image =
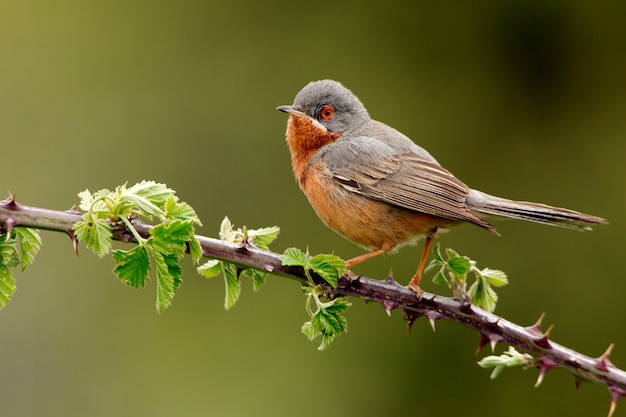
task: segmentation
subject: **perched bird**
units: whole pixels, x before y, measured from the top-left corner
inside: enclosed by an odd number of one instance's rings
[[[466,222],[471,223],[498,234],[488,220],[494,218],[507,218],[520,219],[578,230],[590,230],[592,225],[606,223],[605,219],[571,210],[537,203],[509,200],[471,189],[444,168],[425,150],[397,130],[371,118],[363,104],[353,93],[338,82],[330,80],[309,82],[296,96],[292,105],[279,106],[278,110],[289,114],[286,137],[291,156],[292,168],[299,185],[320,218],[326,225],[348,239],[370,251],[347,261],[349,267],[425,237],[424,249],[416,272],[408,286],[419,295],[419,283],[432,241],[437,231]]]

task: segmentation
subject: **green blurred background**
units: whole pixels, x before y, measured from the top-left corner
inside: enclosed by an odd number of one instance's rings
[[[469,185],[494,194],[570,207],[606,217],[612,223],[587,234],[519,222],[499,223],[500,239],[473,226],[460,227],[439,240],[487,266],[508,271],[511,284],[501,290],[497,313],[521,324],[531,324],[544,311],[555,340],[595,357],[615,341],[614,363],[626,367],[625,279],[623,269],[626,97],[626,2],[463,1],[459,2],[311,2],[111,1],[0,1],[0,138],[3,166],[0,190],[15,192],[20,203],[57,209],[69,209],[78,193],[148,179],[166,183],[196,209],[204,223],[201,233],[214,237],[225,214],[238,226],[260,227],[278,224],[283,232],[272,248],[278,252],[292,246],[351,257],[362,251],[323,226],[294,182],[284,137],[286,116],[274,108],[288,103],[309,80],[333,77],[359,95],[372,116],[405,132]],[[306,318],[302,290],[292,281],[271,277],[259,293],[253,295],[247,281],[239,303],[229,313],[223,310],[223,283],[198,277],[187,260],[183,284],[169,311],[156,315],[154,282],[146,290],[132,290],[114,278],[111,259],[99,259],[83,248],[76,257],[66,235],[43,232],[44,245],[33,267],[17,275],[19,290],[0,316],[0,407],[2,416],[499,416],[606,415],[610,394],[603,387],[585,383],[576,392],[572,377],[558,370],[549,374],[540,388],[533,388],[537,371],[507,371],[495,381],[474,363],[478,334],[455,323],[440,322],[434,334],[426,321],[417,322],[409,338],[399,311],[388,318],[380,306],[355,301],[348,314],[349,331],[321,354],[298,330]],[[355,271],[383,279],[392,265],[397,279],[407,281],[416,266],[420,248],[406,248],[398,254],[366,262]],[[425,279],[425,290],[444,292]],[[626,415],[623,403],[615,415]]]

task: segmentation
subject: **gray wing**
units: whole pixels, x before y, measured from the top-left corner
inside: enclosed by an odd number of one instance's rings
[[[398,151],[380,140],[365,136],[339,140],[326,146],[327,150],[321,157],[332,172],[336,181],[347,190],[381,201],[412,210],[444,218],[471,222],[491,230],[492,226],[472,213],[465,204],[470,189],[440,165],[426,152],[418,152],[408,148]],[[421,151],[416,145],[416,150]]]

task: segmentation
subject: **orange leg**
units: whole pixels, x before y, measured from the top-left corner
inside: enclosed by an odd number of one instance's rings
[[[374,257],[384,253],[388,251],[383,248],[380,248],[353,258],[346,261],[346,264],[348,268],[349,268],[355,265],[363,262]]]
[[[411,280],[407,286],[414,291],[420,296],[422,291],[419,287],[420,282],[422,273],[426,262],[433,239],[433,236],[429,235],[426,238],[424,247],[420,261],[416,273]]]

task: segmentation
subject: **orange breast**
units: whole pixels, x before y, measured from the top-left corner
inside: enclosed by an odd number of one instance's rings
[[[293,170],[301,188],[306,181],[307,167],[310,157],[323,146],[336,140],[340,135],[339,133],[329,132],[314,123],[312,119],[300,117],[290,116],[288,123],[286,137],[288,145],[290,150]]]

